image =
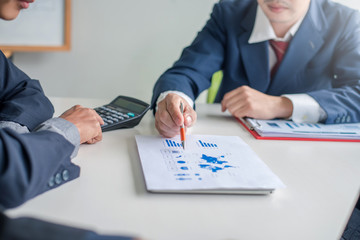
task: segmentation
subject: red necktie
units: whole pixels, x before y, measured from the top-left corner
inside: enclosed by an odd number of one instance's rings
[[[273,77],[277,71],[285,54],[289,44],[289,42],[285,42],[281,41],[270,40],[269,42],[273,49],[277,58],[277,62],[276,63],[271,70],[271,77]]]

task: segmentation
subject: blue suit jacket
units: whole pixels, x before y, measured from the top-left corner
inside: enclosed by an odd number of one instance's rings
[[[45,131],[34,133],[20,134],[8,129],[0,129],[0,206],[7,208],[18,206],[27,200],[45,191],[60,185],[65,182],[75,178],[79,175],[79,168],[70,162],[70,156],[74,148],[64,137],[56,133]],[[15,66],[0,52],[0,121],[11,121],[16,122],[28,127],[31,130],[44,121],[52,117],[53,111],[53,106],[44,94],[38,81],[32,80]]]
[[[210,19],[189,47],[185,48],[179,60],[159,78],[154,88],[152,103],[153,105],[160,93],[169,90],[181,91],[194,99],[204,90],[210,87],[212,74],[221,69],[224,75],[223,80],[215,101],[220,102],[226,93],[238,87],[246,85],[267,94],[278,96],[284,94],[307,93],[317,101],[327,114],[326,123],[355,122],[360,122],[360,17],[358,12],[327,0],[312,0],[309,10],[297,32],[291,42],[282,62],[274,78],[270,80],[268,41],[254,44],[248,43],[255,21],[257,5],[257,0],[224,0],[215,5]]]
[[[15,219],[11,219],[7,217],[0,211],[0,239],[5,240],[35,240],[80,240],[131,240],[135,238],[124,236],[111,236],[99,235],[92,231],[61,225],[40,220],[31,218],[24,217]]]

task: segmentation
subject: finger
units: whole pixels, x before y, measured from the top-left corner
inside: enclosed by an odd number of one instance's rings
[[[252,114],[249,106],[247,104],[245,107],[245,105],[235,110],[232,114],[234,116],[238,118],[248,117],[252,117]]]
[[[241,108],[247,104],[246,100],[244,95],[240,94],[239,95],[232,97],[234,98],[229,99],[227,103],[226,102],[226,107],[228,111],[232,113],[238,109]]]
[[[103,138],[102,131],[100,131],[98,135],[94,138],[94,143],[101,141]]]
[[[83,108],[81,105],[76,105],[72,107],[74,110],[75,110]]]
[[[173,129],[177,129],[178,127],[171,117],[169,112],[165,110],[161,111],[158,111],[155,115],[155,116],[156,121],[165,125],[169,128]]]
[[[95,111],[93,112],[95,112],[95,116],[100,125],[103,125],[104,123],[103,119],[101,118],[99,114]]]
[[[158,131],[160,134],[161,135],[165,137],[174,137],[179,134],[179,130],[176,130],[172,128],[169,128],[165,125],[160,124],[162,123],[158,124],[160,123],[155,123],[155,126]]]
[[[228,103],[233,97],[234,96],[236,95],[232,94],[235,90],[234,90],[230,92],[226,94],[225,94],[221,102],[222,112],[225,112],[228,108]]]
[[[221,111],[224,112],[227,110],[227,101],[223,99],[221,102]]]
[[[194,111],[192,107],[188,106],[187,106],[184,112],[184,124],[186,127],[190,127],[194,125],[197,119],[197,115],[195,111]]]
[[[167,102],[166,107],[167,111],[169,114],[172,120],[175,124],[175,125],[179,127],[183,124],[184,120],[184,118],[180,110],[180,101],[178,97],[176,100],[169,102]]]
[[[240,87],[239,87],[229,92],[224,95],[223,100],[225,100],[230,99],[239,94],[241,94],[242,91],[243,93],[244,86]]]
[[[158,129],[159,134],[165,137],[169,137],[170,138],[175,136],[178,135],[179,131],[179,128],[173,129],[175,128],[170,128],[164,124],[160,122],[156,122],[155,124],[157,131]]]
[[[92,138],[85,142],[88,144],[94,144],[102,140],[102,133],[101,131],[98,135],[93,138]]]
[[[237,95],[222,101],[222,110],[223,112],[227,110],[230,112],[234,111],[234,109],[236,109],[242,106],[243,104],[243,95],[241,94],[239,94]]]
[[[240,96],[243,96],[245,92],[251,89],[250,87],[246,86],[242,86],[237,88],[236,89],[231,91],[224,95],[223,99],[221,103],[222,107],[222,111],[224,112],[225,110],[229,108],[229,103],[235,101],[233,100]]]

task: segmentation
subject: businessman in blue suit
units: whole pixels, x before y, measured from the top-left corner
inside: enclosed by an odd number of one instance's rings
[[[152,106],[155,110],[155,124],[160,134],[166,137],[172,137],[178,134],[181,124],[190,127],[196,122],[196,113],[193,108],[194,101],[202,91],[210,87],[212,75],[219,70],[223,70],[223,78],[215,102],[221,102],[223,112],[227,110],[236,117],[249,117],[265,119],[280,118],[289,118],[297,122],[323,122],[328,124],[360,122],[360,16],[358,12],[328,0],[221,0],[214,8],[209,20],[189,47],[185,48],[179,60],[159,78],[154,88]],[[359,200],[341,240],[359,240],[360,232]],[[179,109],[180,101],[185,105],[183,116]]]
[[[200,93],[210,87],[212,74],[219,70],[223,70],[223,79],[214,102],[221,102],[223,112],[227,110],[236,117],[250,117],[264,119],[282,118],[291,119],[296,122],[323,122],[327,124],[360,122],[360,17],[358,12],[328,0],[223,0],[216,4],[209,20],[189,47],[184,49],[180,59],[160,77],[154,88],[152,103],[155,110],[156,127],[161,135],[171,137],[179,133],[179,127],[184,123],[186,127],[191,127],[196,122],[196,113],[193,108],[193,103]],[[179,111],[180,100],[185,105],[184,116]]]
[[[122,236],[101,236],[92,231],[65,226],[30,218],[21,218],[13,219],[9,218],[2,212],[6,209],[18,206],[29,199],[48,190],[55,188],[79,176],[80,168],[71,162],[71,158],[75,156],[81,143],[96,143],[102,139],[101,126],[103,120],[94,110],[76,105],[57,118],[51,118],[53,111],[53,107],[45,95],[38,81],[31,79],[7,59],[0,50],[0,239],[4,240],[11,239],[25,240],[29,239],[64,239],[89,240],[106,239],[129,240],[134,238]],[[11,20],[16,18],[20,10],[27,8],[35,0],[0,0],[0,19]]]

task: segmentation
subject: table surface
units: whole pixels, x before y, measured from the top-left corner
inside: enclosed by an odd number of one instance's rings
[[[153,112],[148,112],[140,124],[133,129],[119,130],[104,133],[102,142],[92,145],[82,145],[77,157],[72,161],[82,167],[80,178],[34,198],[18,208],[7,211],[10,216],[30,216],[73,226],[89,228],[103,234],[129,234],[153,240],[216,240],[249,239],[310,239],[323,240],[339,239],[359,195],[360,183],[360,168],[359,143],[331,142],[285,141],[255,140],[233,117],[221,113],[219,105],[198,104],[197,108],[198,118],[197,124],[190,130],[190,134],[229,135],[240,136],[258,155],[286,185],[286,189],[280,189],[269,195],[232,195],[190,194],[150,194],[146,190],[134,136],[139,135],[155,135]],[[51,98],[58,115],[74,104],[79,104],[89,107],[104,105],[107,101],[98,99]]]

